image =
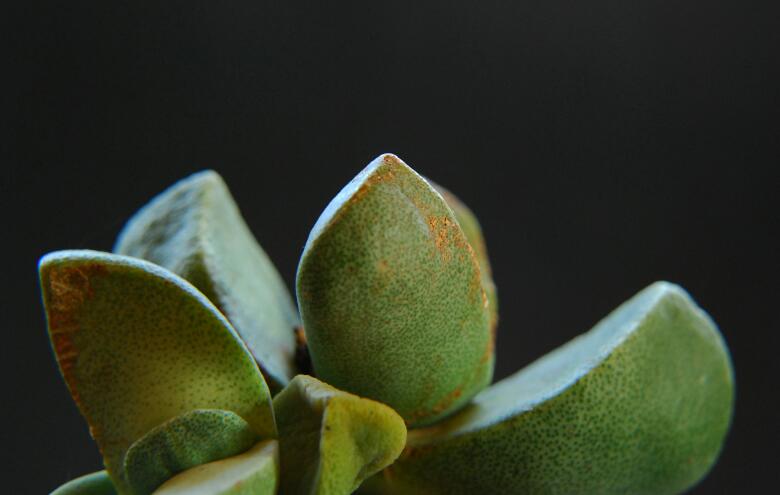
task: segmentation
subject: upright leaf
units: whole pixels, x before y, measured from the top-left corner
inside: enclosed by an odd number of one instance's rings
[[[426,181],[394,155],[382,155],[371,163],[336,196],[319,218],[308,238],[297,273],[297,294],[315,375],[340,389],[386,403],[398,411],[410,427],[430,423],[458,409],[491,381],[494,360],[493,337],[489,327],[488,303],[475,254],[445,201]]]
[[[298,315],[286,286],[270,260],[253,236],[223,180],[215,171],[204,171],[178,182],[155,198],[130,219],[117,240],[115,252],[149,260],[170,270],[191,282],[221,310],[233,325],[258,362],[272,390],[279,390],[294,376],[295,328],[298,324]]]

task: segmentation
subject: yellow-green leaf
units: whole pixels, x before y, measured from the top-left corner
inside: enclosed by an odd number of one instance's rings
[[[245,453],[192,468],[170,479],[154,492],[154,495],[276,495],[279,475],[278,444],[277,440],[265,440],[258,443]]]
[[[276,436],[269,391],[254,360],[229,323],[213,305],[189,283],[161,267],[134,258],[92,251],[61,251],[44,256],[39,264],[41,284],[50,337],[62,374],[104,457],[106,467],[120,493],[132,493],[123,472],[124,456],[129,446],[161,423],[194,409],[222,409],[234,412],[246,421],[259,436],[266,438]]]
[[[338,390],[314,378],[298,374],[288,386],[274,398],[274,407],[278,420],[281,466],[280,492],[289,495],[347,495],[356,490],[362,481],[394,461],[403,449],[406,437],[406,429],[402,418],[388,406]]]

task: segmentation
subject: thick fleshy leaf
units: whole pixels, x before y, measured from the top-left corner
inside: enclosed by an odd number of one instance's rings
[[[194,410],[172,419],[158,426],[131,445],[126,454],[124,462],[125,475],[134,493],[141,494],[151,493],[164,482],[179,473],[193,467],[239,454],[247,450],[259,440],[258,435],[243,418],[232,412],[220,410]]]
[[[214,171],[204,171],[180,181],[155,198],[132,217],[121,233],[114,248],[115,252],[148,260],[168,269],[188,280],[210,299],[228,318],[258,362],[272,390],[279,390],[294,376],[295,328],[298,324],[298,315],[286,286],[267,255],[255,240],[222,178]]]
[[[411,427],[430,423],[462,407],[491,381],[494,361],[493,340],[489,325],[488,301],[481,282],[479,266],[472,249],[445,201],[426,181],[394,155],[382,155],[366,167],[330,202],[311,232],[297,272],[297,294],[315,375],[340,389],[386,403],[395,409]]]
[[[393,462],[402,451],[406,438],[406,428],[402,418],[388,406],[338,390],[310,376],[299,375],[281,392],[274,398],[274,407],[278,420],[281,466],[280,492],[289,495],[347,495],[356,490],[362,481]]]
[[[278,444],[277,440],[265,440],[258,443],[245,453],[192,468],[170,479],[154,492],[154,495],[275,495],[277,491],[279,473]]]
[[[733,406],[733,373],[727,348],[713,322],[680,287],[658,282],[638,294],[588,332],[478,395],[470,406],[440,424],[411,432],[405,452],[384,474],[391,494],[560,494],[583,493],[616,494],[672,494],[682,492],[703,477],[717,458],[729,425]]]
[[[53,491],[50,495],[116,495],[116,490],[111,479],[106,471],[101,471],[88,474],[72,480],[66,483]]]
[[[189,283],[164,269],[142,260],[94,251],[62,251],[47,255],[39,262],[41,284],[51,340],[62,374],[102,453],[108,471],[120,493],[132,493],[123,472],[124,456],[130,445],[154,428],[170,419],[195,409],[223,409],[241,416],[261,438],[276,436],[269,391],[254,360],[229,323],[213,305]]]
[[[496,285],[493,280],[486,244],[479,221],[473,211],[452,192],[440,185],[429,180],[432,186],[440,193],[452,210],[456,219],[473,249],[480,266],[481,279],[488,298],[491,323],[491,327],[495,332],[498,322],[498,301]]]

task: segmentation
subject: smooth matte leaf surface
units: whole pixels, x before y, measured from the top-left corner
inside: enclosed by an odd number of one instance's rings
[[[362,481],[393,462],[402,451],[406,438],[406,428],[402,418],[388,406],[338,390],[310,376],[300,375],[293,379],[289,386],[274,398],[274,407],[278,420],[281,464],[281,477],[280,492],[289,495],[347,495],[356,490]]]
[[[130,219],[117,240],[115,252],[149,260],[170,270],[188,280],[210,299],[228,318],[258,362],[272,390],[279,390],[294,376],[295,328],[299,323],[298,314],[285,284],[267,255],[254,238],[222,178],[214,171],[203,171],[180,181],[156,197]]]
[[[488,303],[474,252],[444,199],[420,176],[394,155],[381,155],[353,179],[326,208],[312,230],[300,262],[297,279],[297,294],[315,375],[342,390],[383,402],[396,409],[410,426],[426,425],[460,408],[491,381],[494,363],[493,338],[489,323]]]
[[[124,462],[124,468],[127,479],[134,492],[138,494],[146,494],[151,493],[164,482],[179,473],[193,467],[239,454],[247,450],[259,440],[258,436],[245,420],[233,412],[220,410],[194,410],[172,419],[158,426],[131,445],[126,454]]]
[[[484,493],[507,494],[672,494],[682,492],[702,478],[716,460],[729,425],[733,407],[733,374],[728,351],[714,323],[678,286],[658,282],[638,294],[588,332],[479,394],[471,405],[439,425],[410,432],[406,451],[384,474],[391,494],[465,494]]]
[[[132,493],[123,472],[124,456],[130,445],[155,427],[170,419],[194,409],[222,409],[234,412],[245,420],[260,437],[267,438],[276,436],[269,391],[254,360],[228,322],[214,306],[188,282],[160,267],[138,259],[92,251],[62,251],[46,255],[40,262],[41,285],[51,341],[63,376],[103,455],[106,467],[120,493]]]
[[[154,495],[276,495],[277,491],[279,473],[278,442],[274,440],[265,440],[258,443],[245,453],[225,459],[194,467],[170,479],[154,492]]]

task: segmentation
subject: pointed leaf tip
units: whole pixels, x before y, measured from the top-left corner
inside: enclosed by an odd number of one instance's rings
[[[295,348],[294,328],[299,324],[297,311],[287,288],[267,254],[257,242],[242,216],[225,182],[215,171],[207,170],[181,180],[153,199],[130,219],[117,239],[114,252],[145,259],[160,265],[188,280],[207,296],[228,318],[255,358],[273,390],[279,391],[295,374],[294,354]]]
[[[493,336],[490,329],[487,297],[481,281],[479,265],[465,235],[442,197],[420,176],[394,155],[381,155],[358,174],[328,205],[313,229],[297,270],[297,295],[315,374],[337,388],[389,404],[412,426],[426,425],[457,410],[491,381],[493,366]]]

